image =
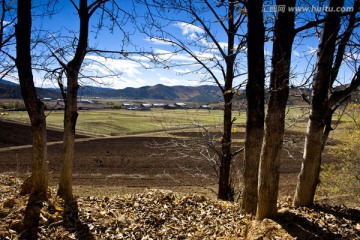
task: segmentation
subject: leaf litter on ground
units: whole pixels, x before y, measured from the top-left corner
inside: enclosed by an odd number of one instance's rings
[[[37,225],[31,231],[35,231],[38,239],[171,239],[296,239],[296,233],[289,234],[283,227],[284,222],[267,219],[261,222],[252,220],[252,216],[243,214],[239,204],[211,199],[196,194],[185,195],[166,190],[158,190],[152,189],[140,194],[127,194],[120,196],[96,196],[76,197],[73,202],[65,203],[63,199],[56,197],[54,189],[48,199],[39,203],[40,208]],[[0,175],[0,239],[21,239],[31,230],[24,227],[24,214],[28,203],[29,195],[19,196],[20,182],[14,177],[7,175]],[[321,234],[328,232],[340,238],[355,239],[360,236],[359,222],[355,219],[348,219],[343,216],[341,218],[323,211],[310,210],[305,208],[298,209],[287,206],[282,206],[282,213],[286,212],[282,219],[292,220],[297,216],[302,219],[306,219],[319,228],[325,229]],[[315,232],[314,236],[323,237]]]

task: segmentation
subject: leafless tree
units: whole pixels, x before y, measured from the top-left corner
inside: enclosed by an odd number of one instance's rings
[[[46,125],[46,118],[44,112],[44,103],[40,101],[37,95],[34,83],[32,71],[31,42],[32,17],[31,10],[31,1],[25,0],[19,0],[17,8],[17,23],[15,28],[16,44],[16,57],[15,61],[18,73],[22,95],[31,123],[33,146],[33,152],[32,183],[31,193],[39,196],[45,199],[47,198],[48,178],[47,161],[47,148]]]
[[[263,0],[257,0],[255,1],[247,1],[246,7],[248,12],[247,35],[247,57],[248,79],[246,87],[247,105],[247,112],[246,129],[244,163],[244,187],[242,197],[242,206],[247,213],[255,213],[257,204],[258,195],[257,191],[259,162],[263,136],[264,130],[264,98],[265,76],[265,60],[264,51],[265,29],[263,15],[262,11],[263,7]]]
[[[219,176],[219,172],[221,155],[221,146],[219,139],[222,135],[218,129],[222,127],[216,124],[212,125],[203,125],[195,121],[191,124],[182,125],[179,123],[178,127],[181,129],[186,129],[190,128],[192,132],[179,132],[185,135],[179,138],[174,137],[164,143],[160,143],[156,141],[147,143],[147,147],[157,150],[150,157],[155,157],[158,155],[169,154],[172,159],[179,160],[178,168],[184,174],[188,175],[198,180],[198,186],[206,188],[213,183],[215,183]],[[204,171],[202,167],[198,168],[198,167],[191,169],[185,167],[181,163],[183,159],[190,159],[202,165],[210,166],[213,170],[211,173],[208,171]],[[167,175],[176,181],[180,181],[169,174]],[[162,129],[167,129],[165,124]],[[177,131],[171,128],[168,130]]]
[[[77,117],[77,93],[81,79],[90,79],[94,81],[99,81],[103,78],[112,76],[93,73],[95,75],[85,74],[81,72],[86,64],[94,63],[97,58],[85,60],[85,55],[91,52],[95,55],[100,55],[105,58],[115,53],[125,55],[121,50],[98,52],[98,48],[89,46],[89,20],[96,12],[100,12],[97,17],[99,21],[94,29],[98,35],[101,29],[109,29],[112,33],[115,28],[123,32],[124,44],[129,40],[121,27],[124,22],[128,20],[130,15],[121,9],[116,1],[104,0],[91,1],[80,0],[78,4],[71,0],[67,3],[73,5],[78,14],[80,23],[79,32],[70,30],[72,36],[65,36],[63,32],[50,29],[41,29],[41,26],[31,24],[31,10],[36,11],[37,17],[43,18],[58,12],[56,8],[57,1],[51,1],[37,2],[35,6],[28,5],[20,1],[17,11],[25,11],[24,15],[19,18],[15,33],[12,31],[16,16],[13,12],[16,8],[2,1],[2,20],[0,25],[1,41],[0,50],[2,62],[1,76],[14,76],[9,74],[16,64],[23,97],[32,123],[34,142],[34,172],[32,177],[35,184],[44,190],[47,183],[46,158],[46,119],[44,113],[44,105],[37,96],[32,70],[36,70],[39,75],[43,74],[43,78],[55,80],[59,84],[65,103],[64,130],[64,145],[62,153],[62,163],[61,178],[59,186],[59,195],[69,201],[72,197],[72,164],[74,153],[75,129]],[[12,56],[13,49],[11,40],[16,34],[16,57]],[[108,68],[107,70],[114,76],[120,75]],[[104,63],[98,62],[102,67],[107,68]],[[30,11],[29,16],[26,11]]]
[[[342,88],[336,88],[339,70],[347,61],[350,56],[354,56],[354,51],[358,51],[359,45],[357,31],[359,24],[359,7],[360,3],[358,0],[354,0],[353,3],[354,8],[352,12],[345,16],[340,12],[327,12],[325,20],[322,29],[322,33],[317,54],[317,61],[312,84],[312,92],[311,107],[305,142],[303,161],[294,199],[294,206],[307,206],[313,204],[316,189],[318,185],[322,155],[329,134],[332,129],[332,116],[341,103],[347,100],[351,94],[360,86],[360,68],[357,59],[352,60],[354,75],[348,85]],[[329,6],[335,8],[344,6],[344,1],[330,0]],[[341,23],[343,17],[344,24]]]
[[[150,41],[160,42],[174,49],[168,52],[154,52],[150,60],[159,66],[165,68],[169,68],[177,66],[188,66],[193,68],[188,73],[196,73],[201,77],[203,81],[208,81],[216,84],[219,88],[223,96],[224,110],[224,118],[221,145],[218,198],[225,200],[232,200],[232,195],[230,171],[233,156],[237,154],[239,151],[232,152],[231,148],[232,142],[232,125],[236,119],[232,115],[232,108],[233,96],[238,93],[240,85],[235,83],[235,79],[247,73],[242,71],[241,55],[245,52],[244,49],[246,41],[245,34],[242,28],[243,24],[246,20],[246,11],[243,9],[241,1],[223,1],[216,3],[205,0],[200,2],[196,1],[153,1],[141,0],[140,2],[148,8],[148,12],[145,18],[146,21],[144,25],[139,26],[142,32],[148,35]],[[185,32],[192,33],[183,38],[167,29],[175,26],[183,28]],[[181,62],[174,61],[178,55],[189,56],[193,60]],[[223,43],[221,39],[225,39]]]
[[[98,34],[102,29],[106,28],[113,32],[115,28],[121,29],[121,19],[118,18],[123,12],[116,1],[106,0],[96,0],[92,1],[84,0],[79,0],[77,3],[71,0],[67,3],[72,5],[78,17],[79,23],[79,29],[75,31],[71,30],[68,36],[63,32],[48,31],[38,42],[38,46],[43,46],[39,52],[39,64],[35,66],[37,70],[43,72],[46,79],[55,80],[59,87],[65,104],[64,119],[64,126],[63,147],[61,157],[61,168],[58,195],[68,201],[72,199],[72,179],[74,152],[76,122],[78,117],[78,108],[77,104],[78,98],[78,92],[81,80],[89,79],[99,83],[103,78],[112,76],[96,73],[85,73],[84,69],[87,64],[95,64],[97,58],[85,57],[91,53],[95,56],[101,55],[105,59],[107,55],[114,54],[115,51],[101,51],[101,49],[97,49],[96,44],[90,47],[89,40],[91,27],[90,20],[94,18],[98,20],[98,24],[92,29]],[[108,72],[113,76],[120,75],[107,67]],[[105,64],[98,61],[102,68],[106,68]],[[125,54],[118,50],[117,54]]]
[[[14,47],[15,41],[15,37],[14,26],[16,19],[16,11],[14,6],[15,4],[5,0],[1,0],[0,25],[0,56],[1,62],[0,79],[1,79],[8,75],[15,67],[14,61],[14,57],[11,53],[10,49]]]
[[[275,22],[272,59],[269,92],[270,90],[270,96],[265,124],[266,126],[260,160],[259,177],[259,189],[258,187],[259,196],[257,210],[257,219],[274,216],[277,212],[277,199],[279,180],[280,152],[282,148],[284,131],[285,131],[285,119],[286,109],[289,92],[290,69],[292,48],[295,35],[295,13],[288,11],[288,7],[294,7],[297,0],[287,1],[278,0],[276,5],[285,5],[287,9],[283,12],[278,12]]]

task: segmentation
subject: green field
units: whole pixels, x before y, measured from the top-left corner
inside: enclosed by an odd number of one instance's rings
[[[79,110],[79,116],[77,124],[77,131],[97,134],[114,135],[128,135],[142,133],[148,133],[160,131],[182,129],[188,129],[193,128],[199,125],[212,126],[217,126],[221,128],[223,116],[222,110],[198,110],[194,109],[180,110],[175,110],[153,109],[150,111],[135,111],[134,110]],[[286,119],[286,129],[299,132],[305,132],[308,116],[308,108],[304,107],[295,107],[293,106],[288,108]],[[59,128],[63,128],[63,111],[52,111],[46,113],[48,126]],[[29,123],[27,112],[17,111],[12,111],[0,116],[1,118]],[[237,118],[234,125],[240,125],[244,126],[246,120],[246,116],[245,112],[234,111],[232,116]],[[349,113],[342,115],[341,123],[351,122],[353,117]],[[337,120],[336,113],[333,119]],[[358,116],[358,112],[356,112],[355,116]]]
[[[175,110],[153,109],[150,111],[112,110],[102,110],[80,111],[77,124],[77,131],[84,132],[89,132],[98,134],[117,135],[126,135],[138,133],[145,133],[159,131],[187,128],[192,128],[198,125],[219,125],[222,121],[222,110]],[[62,128],[63,122],[63,111],[47,112],[47,125]],[[29,120],[26,112],[9,112],[8,116],[2,116],[8,119],[29,123]],[[234,117],[237,117],[236,123],[240,124],[245,122],[245,113],[240,114],[234,111]]]

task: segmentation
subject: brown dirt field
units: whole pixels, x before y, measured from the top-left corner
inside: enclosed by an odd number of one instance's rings
[[[102,195],[106,194],[142,191],[146,188],[164,188],[188,193],[195,191],[207,194],[211,193],[209,189],[216,189],[216,179],[212,166],[204,160],[196,158],[200,156],[198,152],[193,152],[184,157],[180,157],[180,153],[176,153],[178,149],[171,149],[165,153],[159,149],[149,147],[149,143],[155,142],[163,144],[169,141],[170,137],[138,136],[125,137],[100,138],[77,142],[75,146],[74,177],[75,190],[80,194],[87,192]],[[31,144],[31,135],[29,126],[0,121],[0,172],[14,172],[23,178],[31,173],[31,147],[19,147],[15,150],[8,147]],[[295,132],[288,132],[285,138],[280,181],[280,196],[293,196],[298,173],[300,168],[304,137]],[[58,181],[60,166],[61,143],[48,146],[48,157],[51,183],[55,186]],[[61,141],[62,133],[51,129],[48,133],[49,142],[56,141]],[[236,158],[237,170],[241,171],[242,154]],[[236,137],[243,137],[244,133],[238,133]],[[324,155],[325,160],[331,155]],[[237,142],[237,146],[242,145]],[[77,136],[80,138],[85,136]]]
[[[19,123],[1,120],[0,123],[0,148],[4,148],[9,147],[27,145],[32,144],[31,134],[31,130],[28,125]],[[55,130],[47,129],[47,136],[48,142],[62,141],[62,132]],[[77,138],[83,138],[87,136],[77,135]]]

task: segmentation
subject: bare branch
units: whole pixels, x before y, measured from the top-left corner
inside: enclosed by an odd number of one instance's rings
[[[190,10],[193,15],[199,22],[203,28],[203,29],[217,47],[218,51],[219,51],[223,58],[226,58],[227,56],[223,50],[219,43],[216,39],[214,35],[213,35],[211,31],[200,17],[196,12],[196,10],[195,12],[191,6],[190,9]]]
[[[70,0],[70,1],[73,6],[77,11],[78,13],[80,10],[74,1],[75,0]]]
[[[295,29],[294,32],[295,35],[300,32],[317,26],[325,22],[325,18],[317,20],[307,22],[305,25]]]
[[[333,92],[330,97],[329,102],[329,106],[332,106],[339,105],[342,100],[347,97],[360,86],[360,65],[352,80],[348,87],[347,87],[342,90],[338,90]]]
[[[357,20],[356,15],[356,9],[358,9],[360,4],[360,0],[355,0],[354,5],[354,10],[350,15],[350,19],[349,19],[347,27],[342,37],[339,42],[338,47],[337,54],[336,54],[330,78],[330,82],[331,86],[332,86],[336,79],[343,61],[345,51],[347,43],[348,43],[355,27],[355,24]]]

